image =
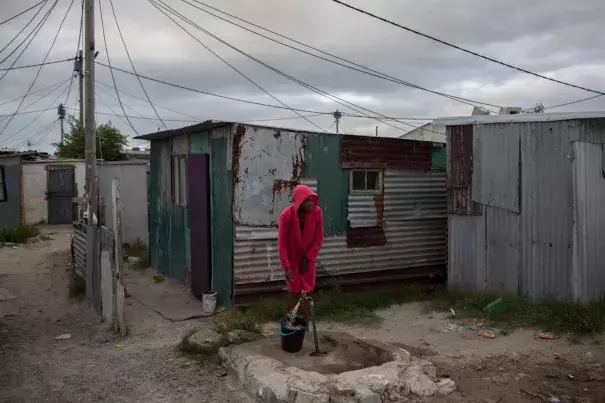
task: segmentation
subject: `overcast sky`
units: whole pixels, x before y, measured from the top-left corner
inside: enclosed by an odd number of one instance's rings
[[[531,107],[540,101],[545,107],[588,97],[594,94],[533,77],[455,50],[350,10],[328,0],[202,0],[207,4],[341,57],[426,88],[496,105]],[[605,55],[602,32],[605,3],[601,0],[545,0],[502,2],[471,0],[349,0],[349,3],[423,32],[509,63],[555,78],[605,92]],[[207,30],[260,60],[306,83],[372,111],[389,117],[428,118],[471,114],[471,106],[354,71],[312,57],[254,35],[185,4],[182,0],[164,0],[170,5]],[[279,104],[206,50],[145,0],[114,0],[118,21],[138,73],[173,83],[222,95],[275,105]],[[216,98],[143,80],[152,102],[191,116],[187,117],[156,106],[163,119],[233,120],[237,121],[295,117],[294,112]],[[184,25],[201,41],[258,84],[290,107],[323,112],[355,112],[282,77],[190,26]],[[56,110],[16,116],[0,136],[0,147],[21,146],[51,151],[51,144],[59,140],[59,126],[55,125],[44,131],[39,130],[57,120]],[[65,101],[69,79],[74,64],[68,62],[43,67],[32,91],[58,83],[56,90],[39,100],[50,88],[26,98],[23,106],[38,101],[22,111],[46,109]],[[99,3],[95,0],[97,61],[107,63],[108,55],[115,67],[131,70],[108,0],[101,0],[109,55],[105,49],[99,14]],[[72,0],[58,0],[58,4],[45,25],[14,66],[41,63]],[[47,62],[75,56],[80,22],[80,0],[75,0]],[[114,89],[97,85],[97,108],[100,123],[110,121],[127,135],[132,136],[136,133],[122,118],[102,113],[122,114]],[[33,81],[38,68],[11,71],[0,82],[0,104],[24,95]],[[372,135],[377,124],[381,136],[400,136],[402,131],[371,119],[343,117],[340,132]],[[0,27],[0,50],[13,39],[34,15],[33,10]],[[122,94],[127,115],[156,117],[149,104]],[[37,0],[2,0],[0,4],[1,21],[35,4]],[[119,89],[143,98],[144,94],[135,77],[116,72],[115,79]],[[605,111],[605,96],[551,111]],[[319,130],[302,118],[262,123],[302,129]],[[161,123],[132,118],[133,127],[141,134],[157,131]],[[333,117],[327,115],[310,118],[316,125],[333,131]],[[96,74],[98,82],[113,85],[108,69],[98,65]],[[25,30],[0,56],[1,62],[34,27]],[[77,79],[66,104],[68,108],[78,108]],[[0,115],[12,114],[19,104],[19,100],[0,105]],[[20,52],[21,48],[0,65],[8,69]],[[422,121],[408,121],[397,125],[408,130]],[[192,123],[166,121],[170,129]],[[51,7],[49,0],[35,22]],[[0,131],[8,120],[0,117]],[[131,145],[142,145],[146,142],[131,141]]]

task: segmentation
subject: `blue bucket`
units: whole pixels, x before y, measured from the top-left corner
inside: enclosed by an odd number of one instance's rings
[[[302,350],[307,324],[305,320],[301,318],[296,318],[292,323],[285,317],[280,323],[280,327],[279,332],[281,340],[281,349],[290,353],[296,353]]]

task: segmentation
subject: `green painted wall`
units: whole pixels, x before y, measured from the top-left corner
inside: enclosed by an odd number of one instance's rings
[[[446,146],[442,147],[432,147],[432,163],[431,170],[446,170],[447,164],[447,159]]]
[[[199,133],[194,133],[189,135],[189,153],[193,153],[200,154],[198,153],[207,154],[211,153],[211,132],[201,132]]]
[[[340,147],[341,135],[308,135],[306,151],[306,177],[317,179],[318,187],[319,203],[324,213],[324,230],[327,235],[344,233],[346,229],[346,223],[348,211],[348,173],[341,167],[340,154]]]
[[[232,166],[229,162],[231,153],[229,138],[211,138],[211,145],[212,173],[211,180],[211,188],[212,196],[211,201],[212,211],[211,215],[212,225],[212,288],[218,295],[218,306],[231,306],[233,302],[233,258],[234,236],[234,226],[232,213],[233,191],[233,177]]]
[[[165,276],[176,279],[185,285],[186,279],[186,270],[188,266],[186,236],[187,231],[186,221],[188,214],[187,208],[173,205],[171,199],[171,139],[152,140],[150,162],[150,197],[149,226],[150,252],[152,266]]]

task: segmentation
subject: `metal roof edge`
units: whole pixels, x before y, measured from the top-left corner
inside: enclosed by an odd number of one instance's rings
[[[431,122],[435,125],[447,126],[462,125],[489,124],[504,123],[519,123],[542,122],[587,119],[605,118],[605,111],[599,112],[574,112],[552,113],[524,114],[483,115],[466,116],[437,118]]]

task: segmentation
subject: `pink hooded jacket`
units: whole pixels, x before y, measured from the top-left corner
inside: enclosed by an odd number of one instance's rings
[[[279,218],[278,239],[278,250],[283,270],[291,269],[291,281],[287,282],[289,293],[312,292],[315,286],[316,266],[316,260],[323,242],[323,214],[321,209],[318,205],[318,195],[307,186],[298,184],[293,191],[293,204],[282,211]],[[308,196],[313,196],[314,202],[314,208],[306,215],[303,233],[301,233],[298,212],[299,207]],[[308,260],[307,272],[299,273],[299,267],[304,255]]]

